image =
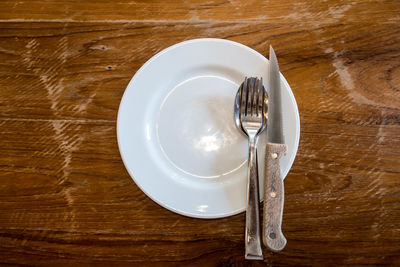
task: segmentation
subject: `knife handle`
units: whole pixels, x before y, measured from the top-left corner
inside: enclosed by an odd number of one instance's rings
[[[266,177],[264,195],[264,208],[263,215],[264,219],[263,228],[263,244],[272,251],[277,252],[281,251],[285,246],[287,241],[283,234],[281,229],[284,200],[284,189],[283,180],[281,175],[280,160],[287,150],[287,146],[284,144],[280,144],[268,143],[266,150]]]

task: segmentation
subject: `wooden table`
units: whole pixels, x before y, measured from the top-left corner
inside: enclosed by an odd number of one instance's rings
[[[317,1],[295,0],[165,1],[161,0],[141,1],[19,1],[3,0],[0,5],[0,264],[57,266],[62,265],[196,266],[287,265],[400,265],[400,1]],[[301,120],[301,136],[299,150],[292,169],[285,180],[286,193],[283,228],[288,240],[287,247],[280,253],[264,252],[265,262],[244,261],[244,214],[216,220],[200,220],[177,215],[157,205],[138,188],[127,173],[121,160],[116,141],[116,120],[119,103],[130,78],[155,53],[177,42],[200,37],[224,38],[242,43],[267,56],[270,43],[274,47],[280,61],[281,70],[290,84],[298,103]]]

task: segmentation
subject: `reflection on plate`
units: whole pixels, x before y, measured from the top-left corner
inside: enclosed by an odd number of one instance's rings
[[[247,138],[236,128],[233,117],[233,107],[236,91],[245,76],[259,76],[268,82],[268,60],[257,52],[239,43],[220,39],[196,39],[177,44],[162,51],[147,61],[134,76],[126,89],[119,108],[117,127],[118,143],[123,162],[134,181],[149,197],[165,208],[183,215],[199,218],[218,218],[236,214],[245,210],[246,192]],[[290,88],[283,76],[281,76],[282,96],[284,111],[283,121],[285,138],[288,146],[288,152],[281,162],[283,178],[287,174],[294,160],[298,146],[300,126],[297,106]],[[260,191],[263,191],[264,163],[265,145],[266,141],[265,130],[259,139],[258,157],[260,169]]]

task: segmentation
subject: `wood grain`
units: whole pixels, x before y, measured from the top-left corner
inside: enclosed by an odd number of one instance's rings
[[[377,23],[395,23],[400,21],[399,14],[400,8],[398,2],[391,0],[375,1],[353,0],[338,1],[328,0],[313,2],[304,0],[294,1],[270,1],[250,0],[246,1],[236,0],[221,1],[181,0],[164,1],[160,0],[136,1],[124,0],[114,1],[100,0],[78,1],[74,0],[48,1],[37,0],[23,1],[3,0],[0,9],[1,18],[5,20],[24,21],[63,21],[67,22],[76,21],[126,22],[139,21],[166,23],[175,22],[196,23],[202,21],[206,23],[217,21],[241,22],[246,21],[272,23],[305,23],[309,24],[328,23],[358,23],[366,21]]]
[[[400,46],[399,1],[206,1],[53,1],[30,1],[2,1],[0,8],[0,264],[51,266],[57,265],[176,266],[259,266],[400,265]],[[200,220],[180,216],[162,208],[146,197],[132,181],[122,164],[117,145],[115,128],[118,105],[127,84],[134,73],[155,53],[177,42],[200,37],[215,37],[238,41],[266,55],[270,43],[274,46],[282,71],[292,88],[300,110],[301,122],[300,147],[292,169],[285,180],[285,203],[282,229],[289,243],[281,253],[264,252],[265,262],[244,261],[244,214],[217,220]]]

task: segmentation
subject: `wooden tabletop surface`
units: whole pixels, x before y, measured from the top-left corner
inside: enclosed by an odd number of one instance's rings
[[[92,265],[115,266],[199,266],[374,265],[400,265],[400,2],[396,0],[371,1],[357,0],[334,1],[278,0],[263,1],[257,0],[202,1],[198,0],[103,1],[19,1],[3,0],[0,5],[0,264],[54,266]],[[188,218],[166,210],[151,200],[138,188],[124,168],[117,145],[116,126],[117,110],[126,86],[136,71],[154,54],[175,43],[201,37],[222,38],[239,42],[267,55],[270,43],[274,46],[282,71],[290,85],[297,100],[301,122],[301,135],[298,153],[291,170],[285,180],[285,198],[283,229],[288,241],[286,248],[280,253],[264,252],[265,262],[244,261],[244,213],[223,219],[207,220]]]

